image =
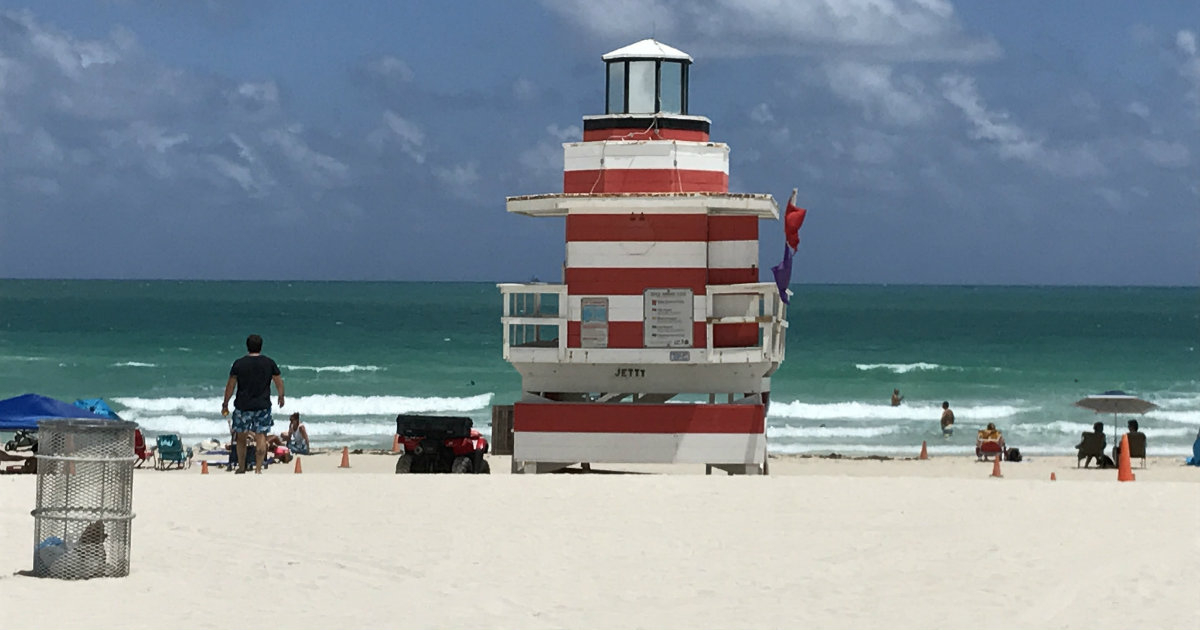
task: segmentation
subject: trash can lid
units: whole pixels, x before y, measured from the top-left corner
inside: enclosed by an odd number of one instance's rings
[[[137,422],[121,420],[107,420],[84,418],[50,418],[38,420],[38,431],[48,430],[53,431],[79,433],[116,431],[127,430],[135,430],[138,426]]]

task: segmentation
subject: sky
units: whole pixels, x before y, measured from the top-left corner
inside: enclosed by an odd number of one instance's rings
[[[507,214],[505,196],[562,192],[562,143],[581,140],[583,116],[604,113],[604,53],[650,36],[692,54],[690,111],[712,119],[711,139],[730,145],[730,191],[787,197],[794,187],[807,214],[792,280],[797,283],[1120,285],[1200,285],[1200,2],[1099,0],[960,2],[945,0],[489,0],[319,2],[304,0],[157,2],[127,0],[0,2],[0,277],[278,280],[559,281],[564,251],[564,220]],[[760,256],[765,281],[784,248],[781,223],[761,221]]]

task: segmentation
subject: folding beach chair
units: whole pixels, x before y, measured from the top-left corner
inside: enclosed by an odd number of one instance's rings
[[[174,468],[182,469],[191,465],[192,448],[184,448],[180,437],[175,434],[165,434],[157,436],[157,445],[156,452],[157,456],[156,469],[163,470]]]
[[[1085,467],[1089,466],[1093,457],[1099,465],[1102,459],[1105,455],[1105,437],[1102,433],[1090,432],[1086,432],[1082,434],[1080,443],[1076,445],[1077,450],[1077,467],[1079,467],[1080,462],[1084,462]]]
[[[134,453],[137,458],[137,462],[135,464],[135,468],[139,468],[148,460],[150,460],[152,467],[155,463],[155,448],[148,448],[144,436],[139,429],[135,429]]]

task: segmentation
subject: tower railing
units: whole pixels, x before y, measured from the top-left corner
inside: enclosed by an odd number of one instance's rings
[[[604,363],[637,360],[650,363],[723,363],[782,362],[786,348],[787,312],[774,283],[748,283],[706,286],[705,312],[706,344],[700,348],[567,348],[569,298],[566,284],[526,283],[503,283],[498,285],[502,295],[503,358],[507,361],[537,363],[569,362]],[[714,347],[714,327],[729,324],[755,324],[759,330],[755,344],[735,347]],[[722,313],[718,303],[723,296],[737,304],[735,313]]]
[[[526,284],[504,283],[498,285],[503,298],[503,359],[510,361],[516,359],[561,361],[565,358],[567,345],[567,287],[563,284],[530,283]],[[524,356],[518,357],[512,353],[515,348]]]
[[[707,286],[706,315],[706,356],[709,362],[719,363],[740,361],[752,358],[747,352],[747,348],[761,350],[759,360],[781,362],[784,358],[786,346],[786,308],[774,283],[741,283],[737,284]],[[724,324],[757,324],[759,329],[758,345],[743,347],[714,347],[714,326]],[[748,303],[742,314],[717,316],[715,310],[716,296],[739,296],[747,298]]]

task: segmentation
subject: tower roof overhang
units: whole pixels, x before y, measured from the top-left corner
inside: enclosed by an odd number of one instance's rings
[[[771,194],[717,193],[694,192],[690,193],[671,193],[545,194],[507,197],[506,202],[507,212],[536,217],[566,217],[571,210],[592,213],[663,212],[698,211],[702,210],[708,215],[755,216],[762,219],[779,219],[778,205]]]
[[[681,60],[689,63],[693,61],[692,57],[684,52],[651,38],[647,38],[603,55],[602,59],[607,62],[619,59],[658,59]]]

